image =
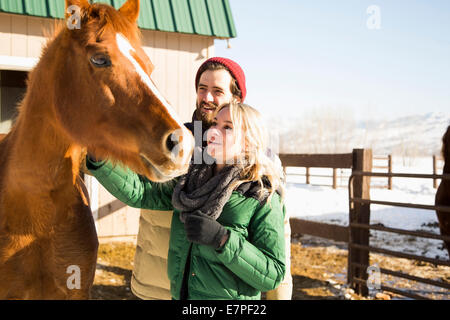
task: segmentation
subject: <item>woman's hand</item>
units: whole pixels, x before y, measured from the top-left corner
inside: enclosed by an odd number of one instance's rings
[[[106,161],[102,159],[98,159],[96,158],[91,154],[87,153],[85,160],[85,165],[88,170],[95,170],[104,165]],[[90,172],[89,174],[91,174]]]
[[[194,213],[186,215],[185,226],[186,235],[188,240],[192,242],[204,245],[212,246],[213,248],[218,249],[223,246],[226,242],[228,238],[228,230],[222,226],[219,222],[205,215],[198,211],[195,211]]]
[[[101,162],[104,160],[100,159],[96,158],[96,157],[89,153],[87,153],[87,158],[92,162]]]

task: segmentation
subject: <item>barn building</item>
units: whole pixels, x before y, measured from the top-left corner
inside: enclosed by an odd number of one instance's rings
[[[214,54],[214,40],[237,37],[228,0],[141,0],[141,8],[138,24],[142,32],[143,48],[155,66],[152,78],[161,92],[173,106],[184,121],[189,121],[195,106],[195,93],[194,80],[196,72],[201,63]],[[64,16],[65,0],[0,0],[0,133],[8,133],[17,113],[16,108],[25,93],[27,73],[36,65],[47,37]],[[92,208],[100,241],[125,240],[135,240],[139,224],[140,210],[128,207],[110,195],[94,178],[86,177],[86,183],[90,192]],[[104,2],[119,8],[127,0],[103,0],[90,2]]]

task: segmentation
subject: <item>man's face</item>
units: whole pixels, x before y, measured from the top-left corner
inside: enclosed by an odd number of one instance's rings
[[[209,127],[213,121],[217,109],[223,105],[232,101],[233,96],[230,89],[232,78],[230,74],[227,70],[222,69],[218,70],[207,70],[201,74],[198,85],[197,93],[196,112],[196,116],[197,120],[202,120],[204,126]]]

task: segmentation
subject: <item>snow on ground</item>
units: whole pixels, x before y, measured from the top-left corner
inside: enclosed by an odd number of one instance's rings
[[[305,177],[292,175],[305,173],[305,168],[287,168],[287,175],[286,206],[290,216],[314,221],[318,221],[348,226],[349,207],[347,183],[350,170],[338,170],[338,183],[342,186],[335,190],[331,188],[331,178],[311,177],[311,185],[305,184]],[[433,205],[436,189],[433,188],[433,181],[429,179],[393,178],[393,189],[391,190],[381,188],[382,185],[387,185],[387,178],[373,178],[370,196],[374,200]],[[438,220],[434,211],[418,209],[376,205],[371,204],[371,224],[380,223],[387,227],[411,230],[419,230],[439,234]],[[371,236],[370,241],[373,246],[445,260],[449,258],[442,241],[433,239],[421,238],[371,230]],[[428,174],[432,173],[432,157],[423,158],[405,159],[393,157],[393,173],[421,173]],[[311,168],[309,174],[332,175],[332,169]],[[373,170],[380,172],[384,170]]]

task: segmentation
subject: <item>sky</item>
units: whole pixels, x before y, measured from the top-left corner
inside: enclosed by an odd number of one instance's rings
[[[231,49],[227,49],[227,41],[215,40],[215,55],[231,58],[241,65],[246,75],[247,83],[247,97],[245,102],[260,110],[265,115],[300,116],[306,112],[333,110],[352,113],[355,120],[375,119],[379,120],[432,112],[450,113],[450,0],[286,0],[229,0],[237,32],[237,38],[230,39]]]

